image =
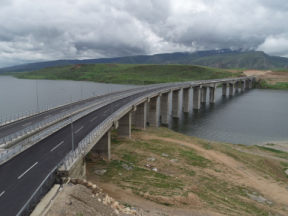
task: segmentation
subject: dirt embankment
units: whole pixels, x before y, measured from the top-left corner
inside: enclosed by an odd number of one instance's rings
[[[269,84],[276,84],[278,82],[288,82],[288,72],[277,72],[267,71],[251,70],[250,70],[243,71],[243,73],[248,76],[256,75],[257,76],[257,80],[264,79]]]
[[[252,215],[288,215],[288,176],[285,172],[288,168],[288,153],[268,147],[275,147],[271,142],[263,147],[237,145],[207,141],[183,135],[172,131],[166,128],[149,128],[145,131],[132,130],[132,139],[118,139],[116,131],[112,132],[111,148],[112,158],[109,162],[91,154],[86,156],[87,168],[87,180],[97,184],[106,193],[121,204],[135,210],[141,215],[188,215],[204,216],[219,215]],[[91,207],[91,202],[99,202],[90,191],[87,197],[79,201],[75,193],[67,192],[67,196],[58,201],[64,203],[58,207],[67,209],[67,215],[75,215],[77,207],[79,215],[92,215],[83,212]],[[71,205],[75,204],[74,209],[66,203],[67,199],[74,199]]]

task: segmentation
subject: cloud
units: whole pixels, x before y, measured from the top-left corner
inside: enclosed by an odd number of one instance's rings
[[[260,50],[272,55],[277,55],[284,56],[288,57],[287,53],[288,47],[288,37],[280,36],[270,36],[265,39],[264,43],[260,44],[257,49],[258,50]]]
[[[287,55],[288,51],[286,47],[287,31],[285,27],[288,16],[288,2],[277,0],[273,1],[265,0],[245,0],[241,1],[229,0],[146,0],[135,0],[131,1],[119,0],[115,1],[109,0],[52,0],[48,1],[16,0],[11,1],[3,0],[0,4],[0,67],[40,61],[62,59],[80,59],[161,53],[166,52],[192,52],[197,50],[231,48],[262,49],[266,52]]]

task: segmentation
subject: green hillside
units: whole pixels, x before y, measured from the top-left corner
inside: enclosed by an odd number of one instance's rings
[[[27,73],[18,74],[14,75],[19,78],[34,79],[69,80],[81,80],[105,83],[132,84],[147,84],[160,83],[184,81],[199,80],[223,78],[237,76],[238,76],[242,73],[231,73],[222,69],[188,65],[146,65],[124,64],[84,64],[82,65],[74,65],[53,67],[45,68],[40,70]]]

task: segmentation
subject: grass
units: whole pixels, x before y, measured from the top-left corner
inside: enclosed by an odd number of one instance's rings
[[[107,182],[112,182],[122,188],[131,190],[135,194],[150,200],[166,206],[197,208],[209,209],[227,215],[268,215],[272,210],[258,204],[250,199],[244,191],[248,191],[251,195],[255,190],[251,188],[234,184],[233,181],[227,178],[219,178],[219,176],[230,174],[229,168],[209,160],[194,149],[185,145],[179,145],[183,142],[190,142],[204,149],[208,152],[213,151],[218,151],[230,156],[240,162],[254,172],[264,176],[268,174],[271,178],[278,182],[288,182],[287,177],[283,170],[288,167],[288,163],[280,162],[259,156],[237,151],[238,145],[219,143],[204,140],[179,134],[166,128],[152,128],[148,127],[146,131],[133,130],[133,134],[141,134],[154,136],[153,138],[143,140],[139,138],[129,140],[125,139],[118,139],[115,131],[112,132],[112,138],[111,147],[113,155],[112,161],[91,162],[94,160],[87,160],[87,172],[90,179],[95,169],[107,169],[106,173],[100,177],[100,181]],[[272,150],[268,148],[260,148],[257,146],[242,146],[240,147],[249,150],[257,150],[270,153],[279,156],[282,152]],[[169,138],[180,141],[177,143],[163,141],[162,137]],[[144,166],[147,164],[157,168],[159,172],[155,172]],[[134,170],[127,170],[123,168],[123,164],[134,167]],[[201,202],[194,200],[191,201],[191,193],[198,197]],[[147,161],[147,157],[155,157],[155,161]],[[171,162],[170,159],[178,159],[178,162]],[[169,154],[163,158],[162,153]]]
[[[237,77],[242,73],[232,73],[222,69],[201,66],[187,65],[157,65],[113,64],[84,64],[82,65],[75,65],[52,67],[46,68],[28,73],[19,74],[15,74],[15,77],[27,79],[40,79],[63,80],[75,80],[90,81],[104,83],[133,84],[149,84],[173,82],[200,80],[224,78],[231,77]]]
[[[259,81],[257,81],[253,83],[254,86],[261,89],[275,89],[284,90],[288,90],[288,82],[278,82],[275,84],[268,84],[266,80],[262,79]]]

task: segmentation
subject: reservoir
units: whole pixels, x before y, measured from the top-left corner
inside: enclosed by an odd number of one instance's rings
[[[209,104],[208,96],[209,92],[207,94],[207,102],[201,105],[201,110],[192,110],[192,89],[190,92],[190,112],[186,113],[180,112],[180,118],[176,118],[170,117],[170,122],[168,127],[173,130],[191,136],[195,136],[204,139],[215,141],[249,145],[273,142],[284,142],[288,143],[288,91],[282,90],[275,90],[255,89],[247,90],[243,93],[236,93],[232,96],[223,97],[221,88],[216,89],[216,100],[214,104]],[[37,108],[37,94],[39,107],[47,106],[65,100],[70,100],[70,96],[68,92],[61,89],[67,89],[71,94],[74,100],[86,97],[123,89],[131,88],[131,85],[104,84],[100,83],[73,81],[31,80],[19,79],[7,76],[0,76],[0,119],[9,116],[35,109]]]

